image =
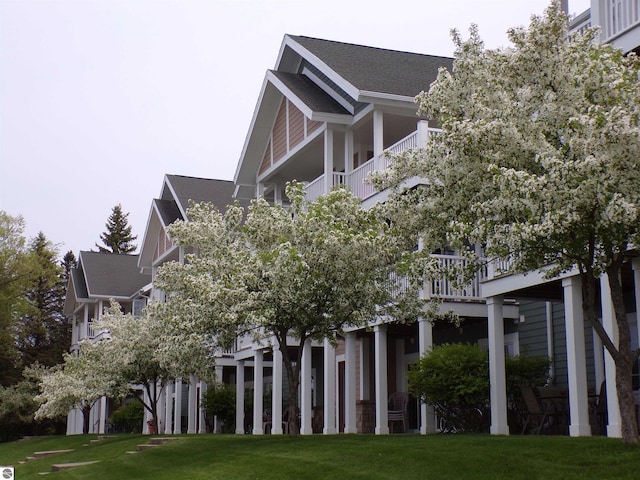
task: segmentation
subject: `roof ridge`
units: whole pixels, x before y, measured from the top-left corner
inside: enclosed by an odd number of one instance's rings
[[[330,43],[353,46],[358,47],[375,50],[398,53],[413,55],[424,57],[436,58],[453,59],[453,57],[438,55],[427,54],[415,52],[404,50],[400,50],[361,44],[357,43],[347,42],[320,38],[303,35],[298,35],[286,34],[294,40],[300,38]]]

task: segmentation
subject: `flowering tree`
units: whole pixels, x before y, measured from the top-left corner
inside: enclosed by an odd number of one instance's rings
[[[640,64],[634,54],[626,55],[608,45],[598,45],[594,29],[580,35],[569,35],[567,18],[555,1],[541,17],[532,17],[529,29],[518,28],[508,31],[513,47],[501,50],[486,50],[474,26],[469,39],[463,42],[455,31],[456,54],[452,71],[442,70],[430,89],[417,97],[421,114],[440,120],[444,133],[433,137],[425,149],[397,159],[394,169],[376,179],[382,186],[399,185],[402,178],[417,175],[428,179],[426,188],[396,198],[389,206],[404,216],[406,225],[420,232],[429,247],[444,239],[460,249],[475,243],[486,245],[486,256],[511,260],[509,272],[543,271],[549,277],[576,269],[581,274],[584,312],[615,362],[623,439],[628,442],[638,442],[631,376],[638,352],[631,350],[630,333],[622,295],[621,270],[640,241],[640,96],[638,92]],[[599,322],[597,281],[607,273],[620,339],[615,344]]]
[[[336,190],[313,202],[305,202],[302,184],[294,183],[287,186],[286,194],[291,203],[289,207],[271,206],[263,199],[253,201],[245,213],[239,206],[229,206],[224,215],[208,204],[191,205],[188,222],[177,221],[169,229],[170,235],[179,245],[195,247],[197,254],[187,255],[185,264],[167,263],[159,269],[156,287],[170,293],[166,302],[152,304],[153,314],[175,326],[175,331],[199,334],[202,344],[229,344],[239,335],[251,333],[259,340],[275,339],[281,352],[288,381],[289,431],[296,435],[298,426],[293,413],[296,407],[302,356],[306,340],[337,339],[345,327],[363,325],[377,316],[387,314],[400,321],[418,315],[419,301],[415,289],[399,289],[393,280],[392,271],[403,250],[399,237],[391,235],[391,229],[376,210],[364,210],[360,201],[344,190]],[[290,347],[287,338],[294,338],[298,344]]]
[[[63,363],[46,370],[40,371],[38,375],[40,392],[34,399],[39,406],[35,413],[35,419],[54,418],[66,416],[72,408],[79,408],[83,414],[83,433],[89,433],[89,416],[91,408],[98,399],[107,394],[119,396],[117,392],[109,388],[109,382],[95,363],[99,359],[82,351],[80,355],[70,354],[65,354]]]

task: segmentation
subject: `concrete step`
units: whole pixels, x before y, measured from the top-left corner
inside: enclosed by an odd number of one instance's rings
[[[46,451],[34,452],[32,456],[36,458],[41,458],[53,455],[64,453],[72,452],[74,450],[72,449],[68,449],[64,450],[56,450]]]
[[[67,469],[98,463],[100,461],[88,461],[84,462],[68,463],[59,464],[55,464],[51,466],[51,470],[54,472]]]
[[[149,439],[149,443],[153,445],[162,445],[178,439],[174,437],[155,437]]]
[[[156,447],[160,445],[150,444],[140,444],[142,445],[137,445],[137,451],[143,451],[151,449]]]

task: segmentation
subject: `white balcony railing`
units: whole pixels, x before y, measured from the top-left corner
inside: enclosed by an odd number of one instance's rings
[[[640,27],[640,0],[600,0],[601,10],[603,17],[601,20],[603,42],[608,42],[630,30],[635,27]]]
[[[348,174],[333,172],[334,176],[332,186],[344,185],[351,190],[354,195],[362,200],[369,198],[376,193],[375,188],[366,181],[369,175],[375,171],[383,170],[389,167],[393,161],[394,156],[408,150],[414,149],[419,147],[419,132],[415,131],[386,149],[384,153],[369,160]],[[326,193],[324,185],[324,174],[305,185],[307,197],[311,202]],[[427,135],[440,132],[436,129],[426,129]]]
[[[479,301],[484,299],[481,295],[480,288],[480,284],[486,277],[486,272],[484,268],[477,272],[471,282],[462,282],[462,274],[457,278],[451,278],[451,275],[444,273],[438,278],[425,281],[425,298],[430,298],[436,296],[444,300],[468,300]],[[460,256],[450,255],[431,255],[431,258],[436,259],[443,272],[452,272],[463,269],[468,265],[469,259]]]

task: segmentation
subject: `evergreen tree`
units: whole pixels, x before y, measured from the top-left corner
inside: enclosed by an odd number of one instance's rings
[[[122,206],[119,204],[114,206],[106,224],[107,231],[101,234],[100,238],[105,246],[101,246],[96,243],[99,252],[123,254],[133,253],[138,246],[132,243],[138,236],[132,236],[132,227],[128,223],[128,217],[129,213],[123,213]]]
[[[56,261],[57,252],[55,248],[41,231],[33,240],[29,249],[36,265],[36,273],[27,290],[26,296],[29,306],[28,310],[20,319],[16,328],[17,332],[16,339],[22,367],[32,365],[36,361],[45,366],[51,366],[62,362],[64,352],[69,350],[71,333],[69,324],[63,313],[65,289],[65,271]]]
[[[4,211],[0,211],[0,386],[6,387],[14,384],[20,380],[20,370],[18,366],[18,352],[14,337],[17,319],[28,307],[24,294],[34,274],[34,264],[26,246],[26,240],[23,235],[24,227],[24,221],[21,216],[13,217]]]

